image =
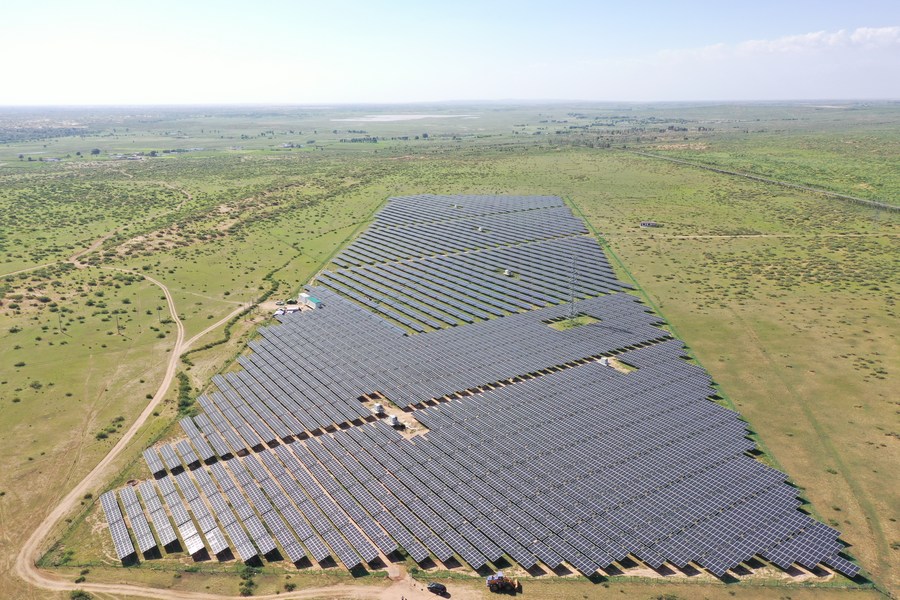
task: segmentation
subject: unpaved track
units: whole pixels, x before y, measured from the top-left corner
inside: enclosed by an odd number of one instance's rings
[[[183,208],[186,203],[193,200],[193,195],[185,189],[178,187],[172,184],[166,182],[162,182],[161,185],[173,191],[179,192],[186,197],[178,204],[177,210]]]
[[[118,231],[115,230],[99,238],[86,248],[70,256],[67,261],[79,267],[83,266],[79,261],[80,258],[85,255],[91,253],[99,248],[104,242],[112,237]]]
[[[185,342],[183,324],[179,318],[173,298],[167,286],[151,276],[139,274],[161,289],[164,293],[170,314],[177,327],[176,341],[169,358],[165,375],[152,399],[139,416],[105,457],[62,500],[45,518],[24,544],[16,559],[15,571],[18,576],[35,587],[56,591],[64,591],[78,588],[118,595],[139,595],[156,598],[171,598],[173,594],[161,595],[150,588],[136,589],[119,585],[94,584],[77,586],[69,581],[63,581],[39,570],[35,564],[41,553],[41,544],[59,521],[67,515],[86,493],[96,488],[106,480],[108,468],[129,444],[165,396],[174,378],[179,358],[191,344],[212,330],[226,322],[245,307],[242,306]],[[107,269],[136,274],[133,270],[106,267]],[[208,595],[198,595],[197,598],[212,597]],[[74,262],[82,253],[71,258]],[[98,247],[102,240],[95,243]],[[186,597],[179,593],[178,597]]]
[[[0,277],[4,277],[28,272],[55,265],[64,262],[68,262],[82,269],[84,265],[78,261],[83,256],[97,250],[104,242],[112,237],[117,231],[117,229],[93,241],[89,246],[64,259],[24,268],[0,275]]]
[[[776,379],[786,392],[785,396],[795,400],[793,405],[799,407],[798,423],[802,416],[816,434],[820,452],[816,452],[818,456],[827,456],[837,468],[837,476],[842,478],[851,492],[853,501],[857,503],[860,511],[865,515],[865,523],[875,548],[875,556],[881,576],[888,577],[890,570],[888,560],[891,550],[876,508],[869,500],[869,495],[865,493],[854,474],[854,470],[847,467],[842,454],[833,442],[826,429],[817,417],[809,402],[802,401],[803,396],[795,391],[792,385],[786,380],[764,344],[751,324],[733,308],[729,308],[732,317],[746,332],[764,362],[768,364],[767,372]]]
[[[69,262],[80,268],[85,266],[80,262],[80,258],[97,250],[102,244],[113,236],[120,230],[118,228],[99,238],[93,242],[87,247],[64,259],[24,268],[11,272],[0,274],[0,277],[10,276],[28,272],[57,264],[63,262]],[[186,202],[193,200],[192,194],[186,190],[165,182],[159,184],[171,190],[182,193],[185,197],[178,206],[177,209],[182,208]],[[116,171],[125,175],[130,178],[133,176],[123,171]]]
[[[23,579],[31,584],[45,589],[60,590],[75,589],[74,585],[53,579],[42,573],[36,568],[35,564],[40,555],[41,544],[55,526],[80,500],[87,493],[103,482],[109,465],[120,455],[162,400],[173,380],[180,355],[183,351],[184,327],[178,316],[174,301],[167,287],[153,277],[143,275],[146,279],[160,288],[164,293],[172,319],[176,323],[177,331],[175,346],[170,355],[165,375],[156,393],[137,419],[105,457],[89,472],[87,476],[66,495],[57,507],[50,512],[25,543],[16,559],[15,572]],[[134,273],[126,269],[111,269],[125,272]]]
[[[248,305],[242,303],[229,314],[195,335],[182,345],[181,354],[185,352],[198,340],[226,322],[247,308]]]
[[[5,277],[25,273],[39,269],[57,264],[57,262],[51,262],[24,268],[14,271],[2,274],[0,277]]]

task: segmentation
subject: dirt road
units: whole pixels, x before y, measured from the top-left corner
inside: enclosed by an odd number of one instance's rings
[[[64,591],[78,587],[101,593],[109,593],[121,595],[135,595],[124,586],[109,586],[98,584],[77,586],[69,581],[62,581],[38,570],[35,564],[41,553],[43,542],[58,522],[68,514],[81,500],[84,494],[99,487],[108,477],[107,469],[124,450],[163,399],[174,378],[180,356],[187,350],[190,345],[217,327],[223,324],[246,307],[242,306],[185,342],[183,324],[179,318],[174,300],[167,286],[153,277],[125,269],[104,267],[111,270],[141,275],[163,291],[171,317],[177,328],[175,345],[171,351],[165,375],[152,399],[139,416],[105,457],[63,499],[45,518],[24,544],[16,559],[15,570],[16,574],[31,585],[47,590]],[[173,597],[148,595],[149,589],[138,593],[147,597]],[[75,261],[84,252],[72,257]],[[95,243],[98,247],[102,240]]]
[[[0,277],[5,277],[25,273],[43,268],[57,264],[57,262],[51,262],[24,268],[10,272],[0,275]]]
[[[117,229],[99,238],[93,242],[87,247],[66,258],[65,262],[69,262],[83,269],[84,265],[78,261],[83,256],[97,250],[103,243],[114,235]],[[21,269],[0,275],[0,277],[4,277],[28,272],[55,265],[64,262],[63,260],[59,260]]]
[[[167,182],[162,182],[161,185],[173,191],[179,192],[186,197],[178,204],[177,210],[183,208],[185,204],[189,201],[193,200],[193,196],[191,193],[184,189],[174,185]]]
[[[143,275],[146,279],[160,288],[165,295],[171,317],[177,326],[176,342],[169,359],[165,375],[156,393],[137,419],[105,457],[92,469],[88,475],[67,494],[56,508],[50,512],[25,543],[16,560],[15,570],[18,575],[31,584],[46,589],[60,590],[73,589],[74,585],[52,579],[43,574],[36,568],[35,564],[40,555],[41,544],[58,522],[78,503],[83,496],[105,480],[107,467],[117,458],[163,399],[174,378],[184,339],[184,327],[178,315],[174,301],[167,287],[159,281],[147,275]],[[110,269],[131,273],[134,272],[124,269]]]
[[[115,230],[99,238],[86,248],[70,256],[67,261],[81,268],[84,266],[80,263],[79,259],[87,254],[91,253],[99,248],[104,242],[112,237],[118,231]]]

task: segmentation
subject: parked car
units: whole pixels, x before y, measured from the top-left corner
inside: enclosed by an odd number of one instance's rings
[[[428,591],[438,595],[443,595],[447,593],[447,589],[445,585],[441,583],[437,582],[430,582],[427,586]]]

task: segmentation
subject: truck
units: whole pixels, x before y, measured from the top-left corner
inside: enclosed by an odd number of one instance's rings
[[[488,589],[493,593],[509,593],[514,594],[522,590],[518,579],[506,577],[502,571],[498,571],[494,575],[488,576],[486,581]]]

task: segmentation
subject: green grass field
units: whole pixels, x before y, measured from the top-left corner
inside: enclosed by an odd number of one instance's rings
[[[170,289],[189,338],[226,317],[242,303],[294,294],[387,196],[420,193],[550,194],[563,196],[595,227],[621,262],[622,277],[630,273],[748,421],[769,458],[788,473],[819,518],[840,529],[869,578],[883,590],[900,590],[898,514],[900,492],[892,474],[899,459],[894,368],[900,363],[896,307],[900,218],[894,213],[631,154],[626,146],[896,204],[900,201],[898,155],[900,108],[889,104],[826,113],[811,107],[623,106],[471,107],[444,110],[478,117],[383,123],[332,121],[369,115],[377,109],[237,111],[198,115],[183,110],[144,123],[116,113],[83,116],[86,135],[0,143],[0,274],[34,269],[0,278],[3,295],[0,316],[0,566],[8,572],[21,542],[61,497],[95,465],[141,410],[157,387],[174,340],[161,291],[141,276],[154,276]],[[594,597],[600,590],[638,599],[669,593],[681,597],[824,597],[828,590],[623,580],[600,584],[545,579],[526,592],[535,597]],[[92,581],[121,579],[103,547],[110,540],[91,534],[98,488],[58,531],[48,564],[70,549],[69,565],[90,565]],[[197,391],[234,358],[265,314],[236,317],[230,342],[195,352],[182,368]],[[175,389],[119,462],[120,481],[145,475],[139,456],[147,442],[172,432],[177,406]],[[141,565],[153,585],[237,592],[237,574],[186,574],[174,583],[172,572]],[[38,595],[11,575],[0,586],[7,597]],[[161,155],[121,161],[111,155],[155,151]],[[223,337],[222,325],[196,342],[200,347]],[[75,264],[65,260],[96,242],[98,247]],[[376,136],[379,142],[341,142],[353,136]],[[870,598],[876,591],[828,591]],[[640,220],[657,220],[662,228],[640,229]],[[38,476],[48,485],[27,485]]]

